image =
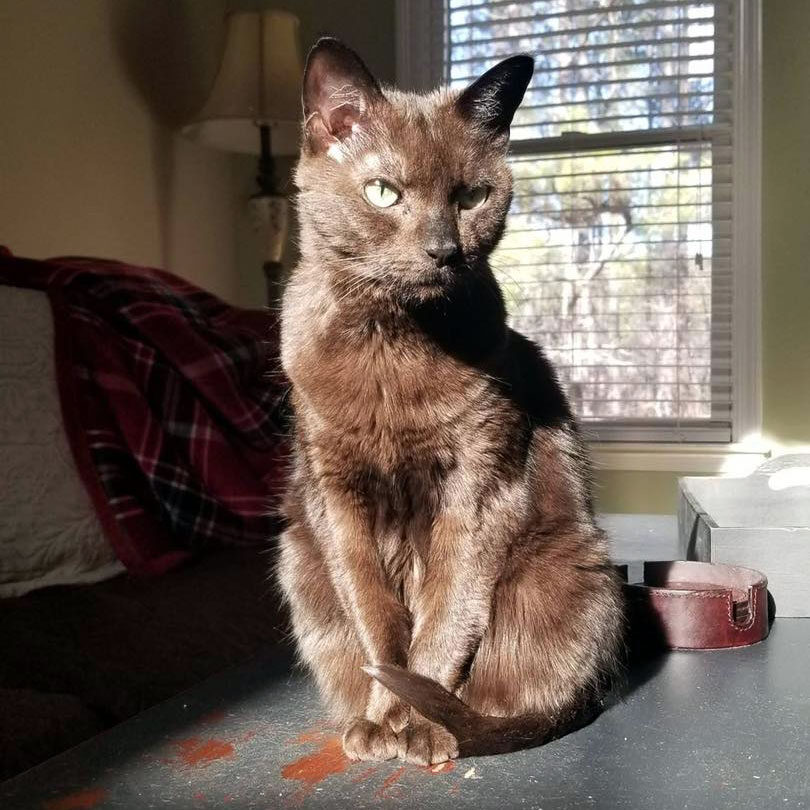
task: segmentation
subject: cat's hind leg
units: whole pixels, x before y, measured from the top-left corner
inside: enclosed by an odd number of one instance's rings
[[[614,571],[601,554],[587,552],[588,543],[571,543],[566,550],[570,553],[571,545],[580,545],[584,550],[569,558],[550,549],[541,557],[525,560],[500,582],[495,591],[490,622],[472,662],[467,680],[459,693],[464,702],[481,715],[508,717],[530,714],[546,715],[549,720],[575,712],[577,708],[599,698],[600,692],[617,672],[622,648],[623,604],[620,585]]]
[[[360,642],[340,603],[320,551],[308,527],[303,523],[293,522],[281,536],[278,580],[290,606],[293,629],[301,659],[314,676],[321,695],[333,718],[344,730],[343,742],[346,753],[351,759],[380,760],[394,758],[397,754],[397,737],[386,722],[381,725],[366,718],[371,691],[371,680],[361,668],[366,662]]]

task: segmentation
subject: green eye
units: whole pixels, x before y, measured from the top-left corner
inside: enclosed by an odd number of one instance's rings
[[[399,191],[384,181],[379,179],[375,179],[365,184],[364,189],[364,193],[367,200],[376,207],[381,208],[387,208],[392,206],[398,202],[401,196]]]
[[[487,200],[490,189],[486,186],[480,186],[475,188],[461,188],[457,194],[457,199],[459,207],[466,210],[474,209],[479,207]]]

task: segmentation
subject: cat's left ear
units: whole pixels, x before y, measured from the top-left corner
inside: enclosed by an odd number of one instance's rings
[[[514,115],[521,102],[533,74],[534,62],[532,57],[524,54],[511,57],[501,62],[489,70],[461,93],[456,102],[456,106],[464,118],[493,135],[498,136],[507,135]]]
[[[380,87],[361,59],[355,52],[335,38],[322,38],[313,47],[308,57],[303,80],[303,101],[305,138],[315,153],[328,150],[330,146],[348,138],[356,127],[360,126],[375,102],[383,98]]]

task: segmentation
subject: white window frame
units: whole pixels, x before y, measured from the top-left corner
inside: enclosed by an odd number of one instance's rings
[[[648,441],[639,428],[625,428],[608,442],[593,442],[597,465],[613,469],[745,474],[769,455],[761,439],[761,145],[762,0],[738,0],[734,35],[735,39],[732,195],[732,253],[733,259],[732,300],[732,443],[690,442],[687,434],[672,442]],[[442,80],[445,34],[436,23],[443,19],[444,0],[397,0],[397,80],[400,87],[423,91],[437,86]],[[621,133],[603,138],[606,143],[615,139],[617,145],[627,145]],[[557,139],[567,150],[575,145],[575,136]],[[528,145],[515,141],[515,152],[525,153]],[[661,133],[653,133],[650,139],[660,139]]]

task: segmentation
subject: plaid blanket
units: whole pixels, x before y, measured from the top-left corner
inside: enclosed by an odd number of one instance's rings
[[[0,251],[0,283],[39,289],[48,293],[54,314],[56,364],[64,421],[78,467],[106,533],[120,560],[135,573],[160,573],[213,543],[265,543],[277,527],[273,506],[282,489],[286,451],[284,410],[287,387],[278,364],[278,327],[267,313],[237,309],[169,273],[90,258],[60,258],[42,262],[16,258]]]

